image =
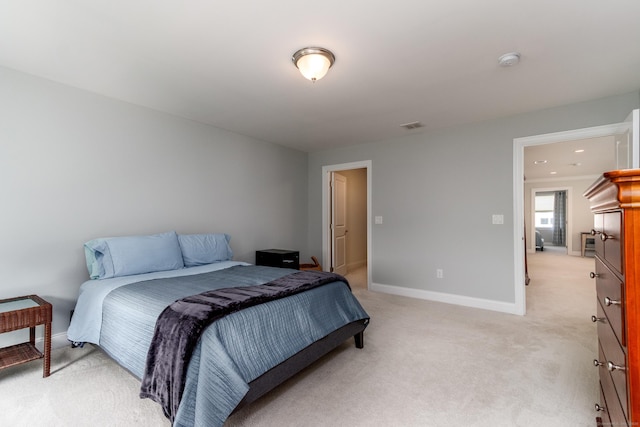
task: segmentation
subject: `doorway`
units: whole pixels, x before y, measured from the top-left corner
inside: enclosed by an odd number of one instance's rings
[[[530,146],[559,143],[581,139],[611,136],[619,133],[629,125],[623,123],[607,125],[574,130],[514,139],[514,215],[514,276],[515,312],[522,315],[526,314],[526,299],[525,288],[526,284],[525,261],[524,231],[525,227],[524,221],[525,217],[524,200],[524,148]]]
[[[532,252],[538,251],[552,251],[556,253],[567,255],[572,253],[572,235],[571,188],[567,187],[560,187],[556,188],[531,188],[531,218],[529,223],[533,225],[532,230],[531,242],[535,242]]]
[[[372,270],[371,257],[371,161],[362,161],[349,163],[326,166],[322,167],[322,203],[323,215],[322,234],[323,238],[322,261],[325,270],[332,271],[335,262],[334,243],[334,212],[332,199],[331,179],[336,175],[343,176],[346,187],[342,191],[345,199],[344,208],[346,217],[344,227],[345,233],[339,232],[342,236],[347,235],[339,246],[343,252],[339,254],[345,258],[339,261],[344,263],[348,280],[353,278],[353,282],[366,289],[370,287]]]

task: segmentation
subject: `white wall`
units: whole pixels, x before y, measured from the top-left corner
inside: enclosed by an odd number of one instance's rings
[[[515,138],[621,122],[640,102],[639,92],[623,95],[438,131],[426,131],[398,139],[309,154],[309,250],[320,253],[322,245],[321,215],[322,211],[322,166],[368,160],[372,160],[372,216],[383,216],[384,224],[372,226],[372,280],[378,289],[435,299],[440,298],[465,304],[516,312],[514,276],[514,187],[513,166]],[[504,225],[492,225],[492,214],[504,214]],[[444,278],[436,279],[436,269],[444,269]]]
[[[2,201],[0,228],[0,299],[37,293],[54,305],[53,334],[65,331],[81,283],[88,279],[83,252],[83,243],[95,237],[153,233],[174,230],[180,233],[223,232],[231,234],[236,259],[255,262],[255,250],[276,247],[306,249],[307,225],[307,157],[305,153],[248,138],[206,125],[118,101],[0,67],[0,197]]]

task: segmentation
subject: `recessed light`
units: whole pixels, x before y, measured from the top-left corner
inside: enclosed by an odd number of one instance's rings
[[[551,175],[554,175],[558,173],[555,171],[550,172]]]
[[[581,153],[585,151],[584,149],[577,149],[573,152],[577,153]]]
[[[545,160],[538,160],[534,161],[534,164],[538,165],[541,164],[545,164],[549,161]]]
[[[581,166],[581,163],[577,162],[575,163],[570,163],[571,166]]]

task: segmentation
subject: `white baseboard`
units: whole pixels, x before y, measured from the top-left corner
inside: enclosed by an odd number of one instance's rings
[[[576,256],[580,257],[581,255],[581,251],[572,251],[567,255]],[[533,250],[528,249],[527,252],[527,254],[534,254],[538,252],[539,251]]]
[[[498,301],[470,297],[425,290],[387,285],[376,283],[371,283],[370,290],[383,293],[396,295],[420,299],[445,303],[482,309],[513,314],[518,314],[518,311],[514,303],[509,303]],[[67,331],[52,335],[52,349],[62,348],[71,345],[67,338]],[[42,345],[43,338],[37,338],[36,343]],[[365,261],[362,265],[367,265]]]
[[[67,338],[67,331],[62,332],[64,333],[60,333],[53,335],[52,336],[52,349],[62,348],[63,347],[71,345]]]
[[[498,301],[457,295],[402,287],[393,286],[376,283],[372,283],[369,290],[390,294],[432,301],[483,309],[512,314],[520,314],[515,304]]]
[[[52,341],[51,346],[52,350],[65,347],[71,345],[67,338],[67,331],[64,332],[52,335],[51,340]],[[44,339],[43,337],[38,337],[35,342],[37,347],[41,349],[43,345]]]
[[[352,262],[348,264],[347,265],[347,271],[351,271],[359,268],[362,267],[366,266],[367,262],[366,260],[360,260],[362,261]]]
[[[431,291],[422,290],[411,288],[393,286],[376,283],[371,283],[370,290],[383,293],[408,297],[451,304],[513,314],[518,314],[515,304],[491,300],[470,297]],[[67,338],[67,331],[52,335],[52,349],[57,349],[71,345]],[[36,342],[40,348],[44,339],[41,337],[36,339]],[[581,256],[578,251],[577,256]],[[362,265],[366,265],[365,261]]]

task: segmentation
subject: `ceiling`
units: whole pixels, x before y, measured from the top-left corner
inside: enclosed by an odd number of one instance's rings
[[[640,89],[640,0],[483,0],[396,0],[392,1],[328,0],[318,3],[288,0],[256,1],[101,0],[1,0],[0,5],[0,65],[93,92],[212,125],[244,135],[308,152],[376,141],[634,91]],[[303,78],[290,60],[292,53],[305,46],[320,46],[332,50],[337,60],[325,78],[313,84]],[[511,51],[521,52],[522,60],[516,67],[500,68],[496,58]],[[399,125],[419,120],[425,127],[407,131]]]
[[[616,137],[612,136],[575,140],[559,143],[529,146],[524,148],[524,175],[528,183],[534,180],[556,180],[565,178],[584,177],[593,177],[598,176],[607,171],[616,169]],[[584,150],[579,152],[575,150]]]

